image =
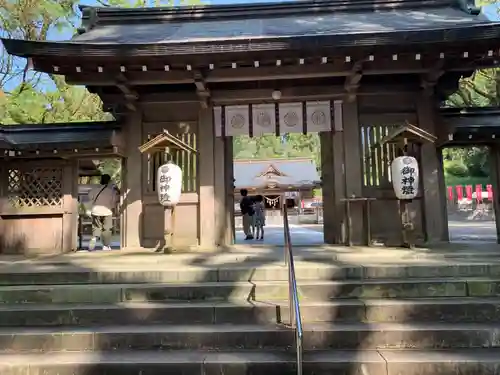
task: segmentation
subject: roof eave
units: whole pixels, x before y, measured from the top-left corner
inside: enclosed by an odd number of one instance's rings
[[[6,49],[10,54],[22,57],[39,57],[58,58],[63,55],[67,57],[77,57],[81,60],[87,59],[117,57],[121,58],[140,57],[204,55],[209,54],[280,51],[289,50],[306,50],[332,48],[358,48],[378,46],[402,46],[410,44],[455,43],[474,41],[500,40],[500,22],[443,29],[400,31],[386,31],[374,33],[331,35],[294,36],[245,39],[196,41],[179,43],[135,44],[97,44],[72,42],[55,42],[33,41],[1,38]]]

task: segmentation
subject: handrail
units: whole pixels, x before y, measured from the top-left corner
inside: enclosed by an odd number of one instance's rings
[[[285,263],[288,267],[289,303],[290,326],[295,329],[296,352],[297,360],[297,375],[302,375],[303,371],[302,366],[303,342],[303,331],[302,322],[296,277],[291,239],[290,230],[288,219],[288,210],[287,210],[286,201],[283,205],[284,227],[285,251]]]

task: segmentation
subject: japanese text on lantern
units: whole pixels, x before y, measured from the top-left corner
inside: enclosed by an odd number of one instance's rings
[[[415,180],[415,168],[409,165],[405,165],[401,170],[401,191],[402,195],[409,196],[413,196],[415,193],[415,186],[414,188]]]
[[[161,204],[168,203],[170,202],[170,196],[168,193],[170,189],[170,185],[172,178],[172,177],[166,174],[169,172],[169,167],[165,165],[166,166],[162,166],[160,170],[162,174],[160,175],[159,180],[159,199]]]

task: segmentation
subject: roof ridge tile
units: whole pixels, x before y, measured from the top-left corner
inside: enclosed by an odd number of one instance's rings
[[[130,8],[106,7],[80,6],[82,13],[82,28],[78,29],[80,33],[87,32],[98,24],[140,22],[185,22],[243,18],[261,18],[281,16],[290,17],[297,15],[356,11],[365,11],[383,9],[392,9],[455,6],[469,13],[472,8],[472,0],[303,0],[294,2],[283,2],[253,3],[229,5],[204,5],[164,7]]]

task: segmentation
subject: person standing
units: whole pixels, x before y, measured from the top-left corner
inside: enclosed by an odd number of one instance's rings
[[[91,211],[92,227],[92,237],[89,244],[89,251],[94,250],[98,236],[99,236],[103,244],[103,250],[110,250],[113,224],[113,214],[118,201],[119,192],[111,182],[111,177],[107,174],[103,174],[101,177],[100,186],[93,188],[89,193],[89,198],[92,205]]]
[[[257,240],[264,240],[265,214],[265,208],[263,200],[264,200],[262,195],[257,195],[255,198],[254,208],[253,223],[254,231],[255,231],[254,235]]]
[[[243,225],[243,229],[245,236],[245,240],[249,240],[253,239],[252,231],[251,228],[253,220],[254,209],[253,208],[253,199],[248,195],[248,191],[245,189],[241,189],[240,193],[242,197],[240,204],[240,209],[242,216]]]

